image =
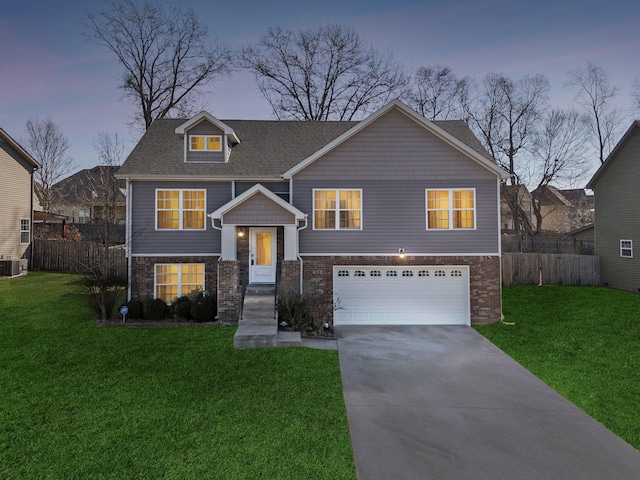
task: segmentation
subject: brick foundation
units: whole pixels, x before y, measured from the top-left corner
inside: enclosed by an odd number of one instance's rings
[[[319,295],[323,301],[333,302],[333,265],[369,265],[392,266],[415,265],[469,265],[470,280],[470,316],[472,325],[494,323],[501,320],[501,294],[500,261],[499,256],[457,257],[407,257],[401,260],[398,256],[362,257],[358,256],[340,257],[304,257],[303,288],[305,293],[313,293]]]
[[[220,322],[238,323],[240,309],[241,291],[239,287],[239,279],[240,263],[237,261],[222,261],[218,263],[218,294],[217,298],[218,306],[218,318]]]

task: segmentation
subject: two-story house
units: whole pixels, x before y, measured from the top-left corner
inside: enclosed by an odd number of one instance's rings
[[[220,120],[204,111],[190,119],[160,119],[151,125],[116,175],[126,180],[127,218],[127,252],[129,258],[130,298],[158,297],[169,301],[196,288],[217,294],[219,319],[236,322],[240,306],[240,287],[243,283],[278,284],[278,290],[303,291],[340,304],[333,317],[334,324],[478,324],[500,321],[501,311],[499,186],[506,174],[493,162],[463,121],[429,121],[399,101],[393,101],[360,122],[332,122]]]
[[[19,144],[0,127],[0,191],[3,195],[3,201],[0,207],[0,258],[3,262],[1,273],[13,274],[26,270],[30,256],[32,237],[33,209],[34,173],[41,165]]]

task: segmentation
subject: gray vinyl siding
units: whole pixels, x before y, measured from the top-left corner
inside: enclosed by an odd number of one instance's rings
[[[484,180],[426,181],[422,180],[402,181],[369,180],[365,181],[296,181],[294,185],[294,206],[309,214],[308,227],[300,232],[300,254],[354,253],[359,254],[396,254],[399,248],[404,248],[407,254],[498,254],[498,233],[497,180]],[[476,230],[426,231],[426,188],[476,188]],[[362,189],[362,230],[313,230],[312,192],[313,188],[339,188]]]
[[[223,216],[223,221],[225,224],[248,225],[281,225],[285,224],[290,225],[296,223],[295,216],[260,193],[257,193],[245,201]]]
[[[640,292],[640,129],[635,128],[635,133],[617,154],[594,186],[595,202],[595,226],[596,254],[600,256],[601,281],[613,287]],[[633,258],[620,258],[620,243],[623,239],[633,241]]]
[[[363,254],[395,254],[402,247],[407,253],[436,254],[494,254],[498,252],[499,231],[498,186],[497,175],[429,132],[397,110],[391,111],[295,175],[293,179],[293,205],[309,215],[309,227],[300,232],[300,250],[302,254],[354,253]],[[476,188],[476,230],[426,231],[426,191],[435,188]],[[362,189],[362,230],[354,231],[313,230],[312,192],[314,188],[337,188]]]
[[[25,258],[30,244],[20,244],[20,219],[29,219],[31,232],[32,227],[31,222],[31,177],[32,167],[7,143],[0,139],[0,191],[3,197],[0,212],[0,257],[7,259],[16,259]]]
[[[132,182],[132,202],[131,223],[133,227],[131,234],[132,250],[132,255],[167,254],[182,255],[219,254],[221,250],[220,243],[220,231],[213,228],[209,218],[205,217],[206,230],[191,231],[187,230],[163,231],[155,231],[156,212],[155,195],[156,189],[206,189],[206,213],[210,213],[231,200],[231,182],[177,182],[163,181],[161,182]]]
[[[187,162],[225,162],[224,149],[224,143],[226,139],[223,131],[206,120],[203,121],[192,127],[186,132],[187,150]],[[221,152],[210,152],[206,151],[202,152],[196,151],[189,151],[189,135],[219,135],[222,137],[223,147]]]
[[[416,180],[495,179],[497,175],[434,135],[399,111],[393,109],[373,123],[308,166],[294,176],[294,191],[298,181],[315,179],[336,180],[344,179],[375,180],[383,179],[394,180]]]
[[[254,186],[259,183],[271,192],[275,193],[287,201],[289,200],[289,181],[275,182],[266,182],[263,181],[259,182],[235,182],[235,195],[238,196],[245,192]]]

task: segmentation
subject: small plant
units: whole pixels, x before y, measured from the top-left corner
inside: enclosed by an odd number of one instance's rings
[[[189,296],[183,296],[174,300],[172,304],[171,309],[176,318],[177,319],[188,320],[192,319],[191,310],[193,303],[193,299]]]
[[[154,299],[149,298],[143,302],[143,316],[145,320],[158,321],[163,320],[167,318],[170,312],[169,308],[163,300],[158,298]]]

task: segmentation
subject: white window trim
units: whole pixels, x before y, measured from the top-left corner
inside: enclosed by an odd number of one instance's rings
[[[165,188],[155,188],[155,202],[154,206],[155,218],[155,231],[205,231],[207,226],[206,210],[207,206],[207,193],[206,189],[187,189]],[[175,229],[171,228],[158,228],[158,191],[179,191],[179,204],[178,211],[179,213],[178,228]],[[183,202],[183,193],[188,191],[204,192],[204,208],[203,210],[205,215],[202,228],[183,228],[183,215],[184,211]]]
[[[476,188],[465,188],[462,187],[458,188],[429,188],[425,189],[425,218],[426,230],[431,231],[449,231],[453,230],[458,231],[472,231],[477,229],[477,197]],[[449,192],[449,225],[447,229],[443,228],[429,228],[429,222],[428,193],[431,191],[445,191]],[[455,210],[453,207],[453,191],[469,190],[473,192],[474,207],[473,208],[473,228],[455,228],[453,225],[453,213]]]
[[[359,231],[363,230],[364,213],[363,194],[363,189],[359,188],[314,188],[312,191],[312,209],[313,213],[312,224],[312,230],[319,231]],[[339,215],[340,210],[339,205],[339,197],[340,191],[358,191],[360,194],[360,228],[340,228]],[[336,208],[334,212],[336,216],[335,223],[335,228],[315,228],[315,216],[316,212],[315,201],[315,193],[318,191],[332,191],[336,192]]]
[[[188,150],[192,152],[222,152],[223,148],[223,144],[222,135],[207,135],[196,134],[188,136]],[[205,141],[205,148],[201,150],[199,149],[193,149],[191,139],[194,137],[204,137]],[[210,138],[215,138],[219,139],[220,148],[215,150],[210,150],[206,148],[206,147]]]
[[[158,263],[154,265],[154,280],[153,297],[154,299],[158,298],[157,295],[157,268],[160,266],[171,266],[178,265],[178,282],[177,287],[178,295],[182,288],[182,270],[183,266],[197,265],[201,265],[203,270],[202,289],[203,292],[206,291],[206,265],[203,263]],[[162,285],[169,285],[167,284],[159,284]]]
[[[633,241],[629,239],[621,239],[620,242],[620,257],[625,258],[633,258]],[[629,251],[629,255],[623,255],[623,251]],[[628,242],[628,246],[623,247],[623,242]]]
[[[20,244],[29,244],[31,240],[31,224],[30,226],[31,220],[28,218],[20,218],[19,226]],[[28,233],[28,240],[25,242],[22,241],[22,234],[24,233]],[[27,229],[23,231],[22,224],[23,226],[23,221],[27,221],[26,222]]]

